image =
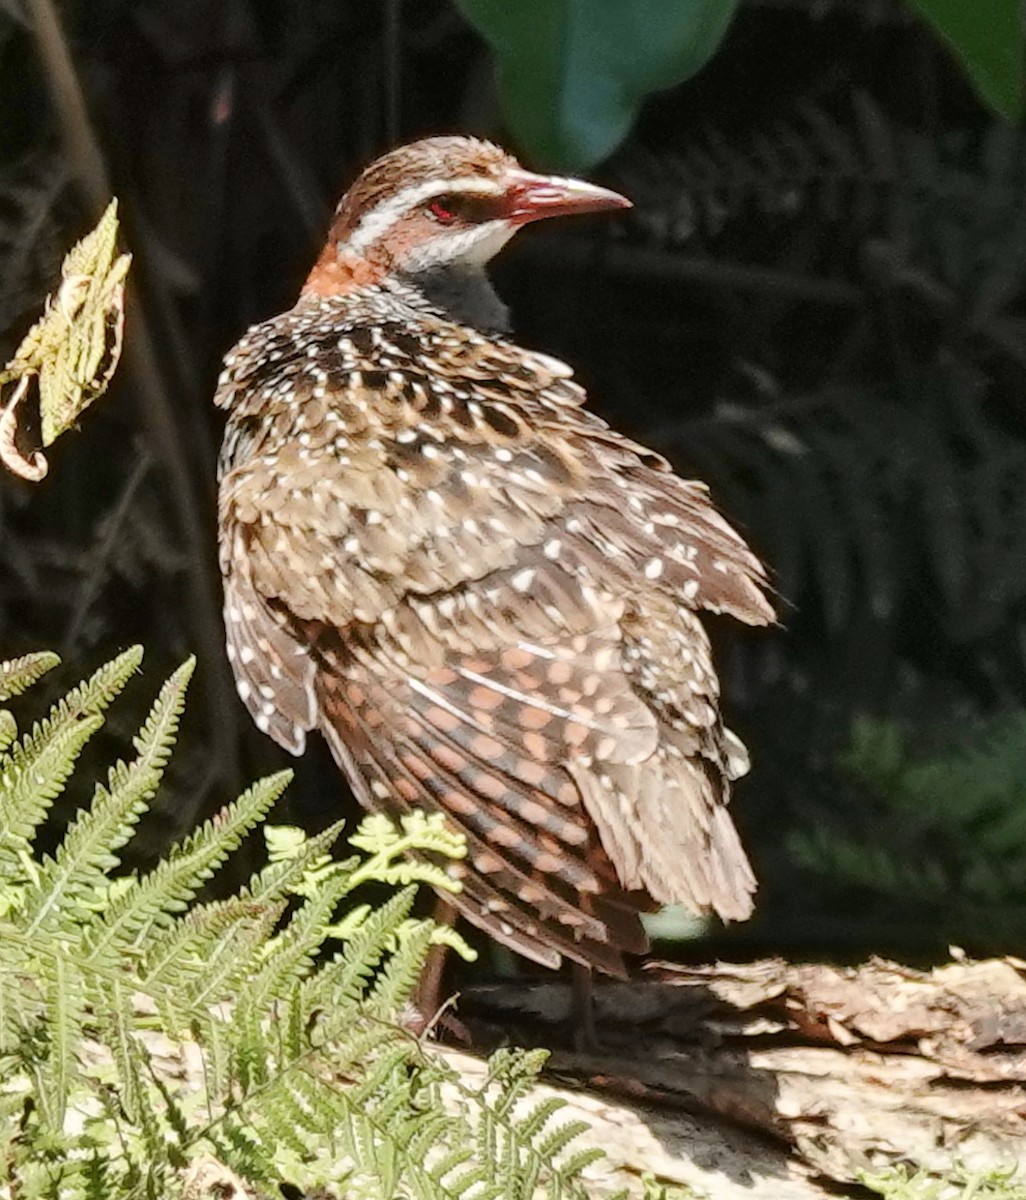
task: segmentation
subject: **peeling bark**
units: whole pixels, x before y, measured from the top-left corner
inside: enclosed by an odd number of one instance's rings
[[[1008,959],[955,963],[925,973],[876,959],[855,969],[768,961],[697,968],[653,963],[643,980],[595,987],[599,1053],[557,1051],[550,1062],[553,1073],[574,1076],[614,1114],[598,1134],[598,1144],[622,1144],[625,1129],[637,1142],[622,1154],[634,1171],[651,1170],[722,1196],[781,1197],[823,1195],[802,1173],[836,1184],[852,1184],[860,1174],[905,1162],[945,1176],[957,1161],[971,1170],[1007,1169],[1016,1163],[1026,1180],[1026,962]],[[500,1037],[518,1044],[565,1046],[571,1025],[570,989],[556,982],[473,988],[460,1001],[460,1014],[481,1047]],[[722,1154],[727,1182],[693,1177],[704,1156]],[[750,1132],[769,1136],[753,1142]]]

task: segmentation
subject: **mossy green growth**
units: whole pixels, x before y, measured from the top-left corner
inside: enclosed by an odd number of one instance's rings
[[[872,1192],[890,1200],[1026,1200],[1026,1185],[1017,1174],[1017,1168],[1014,1164],[1003,1170],[974,1172],[958,1167],[953,1169],[950,1175],[943,1178],[922,1170],[916,1171],[901,1166],[878,1172],[861,1174],[859,1181]]]

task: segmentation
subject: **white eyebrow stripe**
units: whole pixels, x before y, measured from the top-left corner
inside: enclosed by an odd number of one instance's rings
[[[393,196],[379,204],[364,216],[353,229],[345,244],[359,252],[378,239],[408,211],[432,197],[458,192],[476,193],[485,196],[501,195],[503,189],[498,183],[479,176],[452,180],[428,180],[402,189]]]

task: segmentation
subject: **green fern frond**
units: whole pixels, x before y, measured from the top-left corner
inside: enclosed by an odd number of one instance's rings
[[[554,1159],[563,1153],[571,1144],[579,1139],[581,1135],[587,1132],[588,1126],[584,1121],[574,1120],[555,1125],[536,1140],[535,1151],[539,1159],[544,1160],[549,1158]],[[547,1123],[551,1118],[552,1114],[548,1114],[546,1118]]]
[[[447,825],[442,813],[427,814],[417,811],[401,817],[401,833],[384,814],[375,814],[364,818],[350,842],[370,856],[354,872],[354,881],[360,883],[372,880],[398,886],[421,882],[448,891],[458,890],[458,886],[438,865],[418,859],[403,859],[404,855],[437,855],[447,859],[457,859],[466,856],[466,842]]]
[[[240,953],[243,943],[255,950],[266,943],[285,908],[286,901],[256,901],[245,894],[222,901],[214,901],[192,908],[169,926],[154,933],[147,941],[144,955],[139,965],[140,984],[148,991],[173,986],[184,991],[191,1007],[214,1003],[234,993],[249,965],[250,957]]]
[[[308,893],[308,884],[316,884],[319,880],[336,871],[349,875],[357,867],[358,859],[354,857],[341,862],[331,859],[329,852],[337,841],[344,827],[344,821],[339,820],[312,837],[294,827],[264,826],[264,834],[268,849],[269,863],[248,883],[248,893],[257,901],[271,900],[285,895],[302,895]]]
[[[84,935],[91,947],[91,959],[99,962],[142,946],[153,929],[169,926],[173,913],[183,910],[214,871],[241,842],[243,837],[260,822],[292,779],[292,771],[282,771],[257,783],[172,850],[153,871],[120,890],[108,908],[95,914]]]
[[[46,816],[53,802],[61,793],[85,744],[103,724],[102,716],[65,713],[58,721],[43,724],[19,742],[0,762],[0,859],[9,867],[19,865],[28,868],[27,852],[37,829]],[[38,878],[38,871],[34,866],[28,873],[30,879]]]
[[[0,662],[0,702],[4,702],[22,693],[46,673],[58,665],[60,661],[59,657],[51,652],[36,652],[19,658]]]
[[[339,821],[312,838],[303,837],[287,855],[280,856],[251,879],[249,886],[230,902],[195,907],[165,933],[150,934],[147,964],[165,961],[167,982],[176,981],[193,1008],[211,1004],[238,991],[245,974],[252,969],[250,957],[241,953],[242,943],[256,947],[267,942],[290,896],[308,895],[309,873],[322,871],[327,850],[334,844],[343,825]],[[208,930],[200,943],[203,951],[191,956],[174,948],[188,946],[200,925]],[[224,923],[230,909],[238,914],[237,924]],[[265,829],[270,844],[276,837]],[[325,929],[325,936],[332,936],[331,929]]]
[[[928,1171],[911,1169],[904,1164],[884,1170],[872,1172],[867,1171],[859,1172],[859,1181],[864,1187],[887,1200],[1026,1200],[1026,1185],[1019,1179],[1014,1165],[1005,1170],[973,1171],[958,1166],[943,1179]]]
[[[39,1105],[45,1126],[54,1134],[63,1129],[68,1099],[76,1072],[77,1054],[85,1023],[85,990],[78,972],[59,950],[40,959],[42,967],[41,978],[45,991],[42,1034],[45,1044],[45,1053],[36,1060]]]
[[[529,1114],[521,1119],[520,1126],[520,1132],[533,1139],[539,1136],[552,1117],[564,1107],[560,1100],[555,1097],[551,1097],[536,1105]]]
[[[101,668],[52,707],[47,717],[0,756],[0,862],[12,868],[26,863],[26,851],[37,828],[62,790],[84,745],[103,723],[103,713],[118,695],[143,658],[141,648],[135,646]]]
[[[267,941],[263,949],[263,962],[259,970],[249,978],[240,1008],[251,1007],[262,1013],[272,1001],[282,998],[294,983],[308,975],[326,936],[330,918],[341,898],[348,890],[348,879],[337,876],[324,884],[295,911],[283,930]]]
[[[470,945],[459,931],[451,926],[445,925],[434,925],[430,932],[430,944],[444,946],[456,953],[464,961],[470,963],[476,962],[478,958],[478,952]]]
[[[18,736],[18,726],[13,714],[7,710],[0,709],[0,755],[8,749]]]
[[[116,851],[127,842],[149,799],[156,793],[174,743],[185,701],[185,693],[196,662],[190,658],[166,682],[134,743],[139,756],[129,765],[119,762],[110,770],[106,789],[98,784],[92,803],[70,826],[54,859],[45,861],[27,897],[25,910],[30,937],[43,925],[59,920],[62,907],[88,891],[97,889],[120,861]]]
[[[129,679],[140,667],[143,657],[142,646],[133,646],[96,670],[91,677],[74,688],[54,707],[48,718],[53,724],[66,715],[102,714],[120,694]]]
[[[271,1194],[277,1190],[277,1178],[271,1150],[260,1140],[253,1126],[232,1120],[216,1132],[208,1135],[220,1159],[230,1163],[256,1186]]]
[[[111,983],[110,1004],[106,1011],[99,1015],[102,1034],[110,1048],[119,1106],[129,1121],[139,1121],[142,1107],[145,1102],[143,1094],[145,1083],[142,1077],[142,1051],[135,1037],[135,1027],[132,1018],[132,1007],[124,985],[120,979],[115,978]]]
[[[367,998],[367,1003],[373,1011],[391,1014],[394,1020],[412,995],[419,979],[429,946],[432,942],[432,923],[428,921],[406,922],[399,928],[398,945],[402,947],[402,953],[392,955],[379,973]]]
[[[339,824],[312,838],[286,829],[269,834],[270,862],[230,899],[196,903],[196,891],[281,794],[288,772],[263,780],[177,847],[145,877],[108,878],[142,810],[160,781],[180,716],[191,660],[167,681],[135,741],[136,760],[117,764],[51,858],[36,858],[32,823],[20,817],[20,844],[0,861],[0,1152],[26,1195],[60,1195],[70,1200],[172,1194],[188,1164],[212,1151],[251,1185],[271,1190],[288,1177],[307,1190],[335,1186],[364,1197],[434,1200],[527,1200],[537,1182],[553,1197],[584,1200],[578,1172],[591,1156],[573,1153],[580,1124],[562,1121],[554,1100],[532,1107],[527,1096],[544,1056],[499,1054],[482,1088],[469,1087],[396,1023],[438,930],[409,916],[416,888],[406,885],[378,908],[357,904],[355,918],[335,912],[361,882],[433,879],[440,857],[465,850],[437,819],[408,818],[398,830],[379,818],[361,827],[353,839],[368,857],[328,859]],[[70,769],[67,733],[97,720],[135,662],[114,663],[66,698],[17,750]],[[403,865],[406,854],[432,855],[432,864]],[[36,813],[45,802],[29,794],[21,809]],[[49,793],[57,768],[33,780]],[[342,948],[324,962],[324,943],[338,938]]]
[[[362,1000],[375,972],[387,953],[389,945],[394,943],[402,923],[408,915],[414,901],[415,889],[409,886],[393,896],[381,906],[373,911],[355,932],[341,954],[315,975],[302,983],[304,1006],[312,1011],[332,1000],[342,999],[347,1005],[358,1005]],[[330,1037],[335,1030],[345,1026],[346,1012],[326,1012],[324,1020],[325,1036]]]

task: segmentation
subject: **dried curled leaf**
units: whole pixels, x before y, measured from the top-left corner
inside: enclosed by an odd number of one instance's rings
[[[131,260],[128,254],[117,255],[117,200],[112,200],[96,228],[76,245],[64,259],[60,288],[48,298],[43,316],[26,335],[13,358],[0,374],[0,386],[17,380],[13,393],[0,407],[0,460],[9,470],[35,482],[44,477],[48,466],[40,448],[48,446],[77,421],[81,413],[106,390],[120,357],[123,337],[125,280]],[[30,426],[28,402],[35,393],[38,400],[38,435]]]

